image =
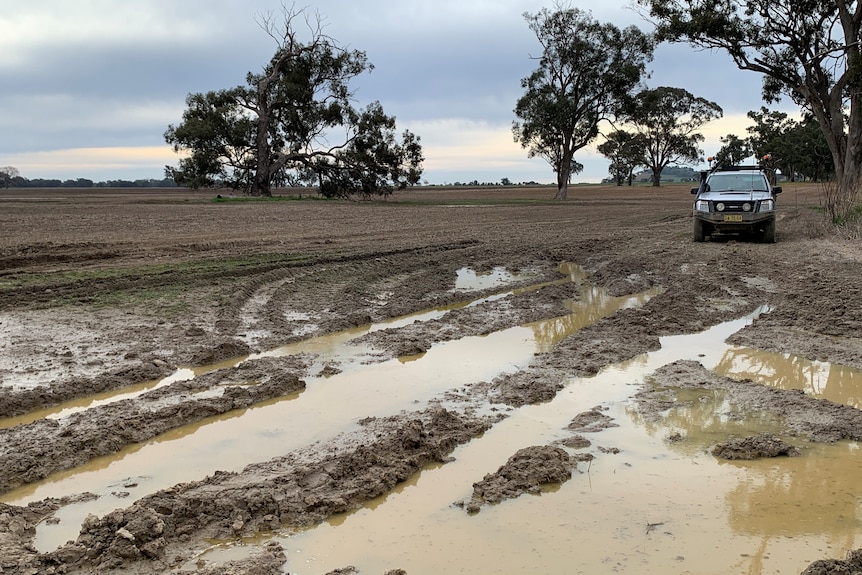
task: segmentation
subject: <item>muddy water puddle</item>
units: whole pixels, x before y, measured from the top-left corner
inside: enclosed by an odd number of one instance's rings
[[[690,409],[673,410],[664,422],[647,424],[639,419],[629,397],[653,370],[679,359],[694,359],[719,372],[725,364],[733,377],[744,369],[739,356],[755,356],[723,343],[758,313],[717,326],[699,334],[661,338],[661,349],[608,368],[590,378],[573,378],[551,402],[517,409],[482,436],[455,451],[453,462],[429,468],[384,497],[372,501],[362,509],[306,531],[276,535],[289,556],[284,572],[316,575],[351,564],[368,574],[402,567],[410,573],[597,573],[602,572],[797,573],[816,558],[843,556],[844,550],[857,547],[861,532],[856,480],[862,472],[862,456],[854,442],[805,448],[805,457],[739,464],[720,463],[704,451],[730,431],[748,432],[773,429],[771,421],[721,421],[713,416],[722,410],[719,396],[697,398]],[[75,537],[87,514],[103,515],[158,489],[201,478],[218,470],[235,470],[356,428],[357,419],[417,409],[447,390],[496,377],[528,364],[534,353],[549,349],[561,338],[624,307],[644,304],[655,292],[628,298],[610,298],[600,290],[585,285],[579,302],[573,302],[570,316],[435,345],[420,357],[369,364],[361,360],[370,351],[347,343],[366,332],[444,316],[446,308],[280,348],[260,355],[316,354],[322,364],[336,357],[344,371],[329,377],[310,377],[305,391],[172,431],[155,440],[5,495],[1,500],[15,504],[86,492],[100,495],[96,500],[66,506],[56,514],[59,523],[39,526],[35,547],[46,552]],[[572,434],[564,429],[573,416],[602,404],[619,426],[589,435],[594,461],[580,464],[571,480],[538,496],[525,495],[470,515],[453,503],[470,498],[473,483],[500,467],[518,448],[552,443]],[[251,552],[268,538],[241,543],[219,543],[200,559],[213,564]],[[667,440],[679,432],[686,442]]]
[[[497,266],[490,271],[485,273],[481,273],[467,267],[457,270],[454,291],[471,291],[495,288],[519,282],[527,281],[534,275],[529,273],[514,273],[502,266]]]
[[[789,469],[776,464],[719,467],[707,458],[673,457],[659,437],[635,437],[627,424],[598,442],[622,447],[620,454],[601,456],[557,489],[503,503],[470,516],[451,502],[469,496],[469,483],[502,462],[487,454],[494,444],[504,454],[510,443],[498,433],[456,453],[457,462],[423,472],[414,482],[357,513],[335,519],[312,530],[278,539],[289,555],[285,571],[294,574],[318,574],[350,564],[369,574],[400,567],[411,573],[750,573],[799,573],[811,561],[826,556],[842,557],[844,549],[857,547],[859,526],[853,512],[859,504],[855,496],[812,497],[805,489],[823,488],[816,481],[785,487],[786,475],[809,472],[813,469]],[[846,458],[854,456],[847,446],[829,446],[816,459],[831,458],[848,478]],[[855,474],[861,470],[856,456]]]
[[[480,337],[468,337],[435,345],[420,357],[407,361],[400,359],[377,363],[364,362],[370,350],[363,346],[350,345],[350,341],[370,331],[436,319],[450,310],[507,296],[508,291],[446,308],[440,308],[408,317],[293,344],[260,354],[194,370],[197,375],[256,357],[307,354],[315,356],[320,364],[335,360],[344,371],[328,377],[308,377],[305,391],[217,417],[172,431],[148,443],[132,446],[117,454],[94,460],[79,468],[21,488],[2,496],[5,502],[21,504],[40,499],[89,492],[100,495],[95,500],[67,506],[57,513],[60,523],[39,526],[36,547],[47,552],[75,537],[83,520],[90,512],[99,516],[155,490],[198,479],[219,470],[238,471],[248,464],[269,459],[356,428],[359,418],[388,415],[417,408],[449,390],[492,378],[527,364],[539,347],[548,345],[548,334],[561,337],[560,319],[549,320],[554,328],[543,328],[541,323],[507,329]],[[582,313],[587,319],[568,321],[570,326],[578,326],[631,305],[642,305],[657,291],[620,299],[585,285],[578,304],[572,306],[574,316]],[[129,399],[154,387],[149,385],[96,399],[91,398],[59,407],[51,416],[57,417],[114,400]],[[582,272],[564,267],[568,277],[562,281],[581,281]],[[188,372],[178,373],[172,378],[189,377]]]
[[[578,265],[562,264],[559,271],[565,276],[559,280],[503,291],[475,299],[439,306],[428,310],[381,322],[303,340],[260,353],[226,360],[216,364],[196,367],[182,367],[168,377],[69,401],[45,409],[14,417],[0,419],[0,429],[28,423],[44,418],[59,419],[87,409],[137,397],[143,394],[165,386],[226,368],[234,367],[245,361],[266,357],[305,356],[313,360],[308,372],[317,374],[328,364],[336,363],[346,370],[352,365],[369,363],[372,350],[365,346],[349,343],[365,334],[386,329],[395,329],[418,322],[426,322],[442,318],[451,311],[473,307],[550,285],[570,282],[583,286],[579,301],[566,302],[566,307],[572,311],[570,315],[524,326],[535,331],[535,337],[545,349],[569,333],[628,306],[641,305],[660,291],[655,289],[640,296],[616,298],[607,296],[603,290],[584,285],[586,274]],[[531,274],[504,274],[496,271],[479,275],[470,268],[463,268],[458,271],[458,290],[487,289],[486,283],[501,286],[530,278]],[[473,353],[466,345],[463,354]],[[311,320],[310,316],[303,314],[302,320]],[[475,282],[469,278],[479,278]]]
[[[810,360],[792,355],[732,346],[727,351],[714,369],[716,373],[737,379],[748,379],[781,389],[789,389],[801,390],[810,396],[829,400],[836,403],[862,408],[862,371],[851,367]]]
[[[729,411],[721,394],[693,392],[660,423],[643,423],[629,399],[635,387],[656,368],[679,359],[696,359],[713,369],[735,351],[722,342],[752,319],[744,318],[694,335],[662,338],[662,349],[606,369],[593,378],[574,378],[551,402],[519,409],[476,440],[456,450],[454,463],[428,468],[390,494],[373,501],[359,511],[333,518],[321,526],[297,533],[263,537],[241,543],[219,543],[201,559],[214,563],[243,556],[274,536],[287,551],[286,573],[312,575],[351,565],[371,574],[402,567],[410,573],[686,573],[799,573],[814,559],[842,556],[862,540],[862,499],[857,480],[862,472],[862,454],[857,443],[801,444],[805,456],[740,463],[719,462],[706,449],[730,435],[777,431],[779,422],[768,417],[732,421],[717,415]],[[454,503],[470,498],[472,483],[498,468],[519,448],[562,440],[572,416],[601,403],[619,426],[588,434],[596,460],[580,464],[572,479],[537,496],[525,495],[470,515]]]

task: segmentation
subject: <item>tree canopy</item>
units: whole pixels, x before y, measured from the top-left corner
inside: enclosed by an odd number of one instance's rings
[[[642,165],[646,142],[642,136],[622,130],[616,130],[605,136],[606,140],[597,147],[598,151],[610,160],[609,173],[619,187],[625,182],[631,187],[635,169]]]
[[[7,166],[3,167],[0,167],[0,182],[3,188],[9,188],[15,178],[19,177],[19,173],[18,169],[12,166]]]
[[[694,95],[682,88],[664,87],[640,91],[627,105],[621,116],[643,138],[644,150],[641,163],[652,171],[653,186],[660,186],[661,171],[670,164],[682,164],[702,161],[702,152],[698,147],[705,137],[697,131],[706,123],[722,116],[722,109],[715,103]]]
[[[747,116],[754,121],[754,125],[748,127],[749,141],[755,154],[759,158],[768,157],[772,165],[790,179],[804,178],[820,181],[833,175],[830,151],[816,121],[809,115],[804,116],[802,121],[795,121],[783,112],[771,111],[763,106],[760,111],[750,111]]]
[[[815,118],[829,148],[839,191],[832,199],[837,203],[830,209],[839,216],[848,214],[856,200],[862,176],[862,88],[862,3],[852,0],[637,0],[657,22],[657,39],[690,43],[699,47],[725,50],[740,69],[753,71],[763,75],[763,96],[767,104],[787,95]]]
[[[721,149],[715,154],[714,159],[715,164],[719,166],[728,165],[739,165],[752,155],[752,151],[749,141],[734,134],[729,134],[719,139],[723,145]]]
[[[378,101],[360,109],[356,108],[350,82],[359,75],[373,69],[364,52],[344,49],[323,32],[319,17],[314,21],[306,17],[310,39],[303,41],[295,24],[306,11],[284,8],[281,22],[269,15],[261,21],[261,27],[278,44],[275,54],[260,73],[248,73],[245,86],[188,95],[182,123],[168,127],[164,137],[175,151],[185,153],[177,169],[167,168],[179,185],[194,187],[222,185],[247,191],[253,195],[270,195],[273,182],[316,184],[327,196],[384,195],[419,182],[423,157],[419,138],[407,130],[397,137],[395,118],[385,114]]]
[[[535,14],[524,13],[530,29],[536,34],[542,49],[537,69],[520,82],[526,93],[517,101],[514,113],[521,120],[513,122],[514,139],[527,149],[529,157],[542,157],[550,163],[557,176],[557,199],[565,199],[571,175],[583,168],[573,157],[576,152],[589,144],[598,136],[600,122],[613,118],[631,92],[636,89],[653,54],[653,39],[632,25],[622,30],[611,24],[602,24],[593,19],[590,14],[575,8],[563,8],[559,4],[553,12],[546,8]]]

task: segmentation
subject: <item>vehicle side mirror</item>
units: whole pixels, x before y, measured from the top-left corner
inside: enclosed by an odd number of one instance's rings
[[[690,194],[697,194],[699,190],[699,187],[693,187],[690,192],[692,193]]]
[[[772,193],[774,194],[778,194],[782,192],[782,188],[779,186],[777,186],[772,188]]]

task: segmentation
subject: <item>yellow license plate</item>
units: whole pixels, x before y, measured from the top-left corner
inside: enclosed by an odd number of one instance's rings
[[[741,215],[725,215],[724,217],[724,221],[727,222],[742,222],[743,220],[743,216]]]

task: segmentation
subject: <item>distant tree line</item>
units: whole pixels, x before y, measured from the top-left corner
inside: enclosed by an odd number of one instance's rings
[[[691,167],[674,165],[663,168],[660,174],[660,182],[676,182],[695,181],[700,178],[700,172]],[[651,169],[644,169],[639,171],[631,173],[631,181],[627,183],[631,186],[633,182],[648,182],[652,184],[654,179],[654,175]],[[611,184],[622,185],[624,181],[628,181],[628,178],[622,179],[618,179],[618,173],[614,172],[612,166],[609,170],[611,176],[601,180],[605,184]]]
[[[784,112],[771,111],[763,106],[758,112],[750,111],[747,115],[754,123],[747,128],[748,137],[729,134],[721,138],[722,146],[714,156],[709,158],[711,166],[757,164],[766,169],[780,172],[788,181],[826,181],[835,177],[834,168],[828,145],[814,118],[808,114],[800,121],[793,120]],[[620,185],[632,185],[633,181],[640,180],[643,173],[635,171],[642,168],[653,169],[646,151],[651,139],[642,133],[617,130],[608,134],[604,142],[598,146],[598,151],[611,161],[608,180]],[[668,166],[660,172],[659,179],[686,179],[680,174],[671,173],[672,166]]]
[[[128,180],[112,180],[96,182],[85,178],[71,179],[67,180],[34,178],[30,179],[19,176],[7,178],[3,177],[3,172],[0,172],[0,187],[5,188],[128,188],[162,188],[177,187],[176,183],[171,179],[140,179],[132,181]]]
[[[499,182],[481,182],[475,179],[468,182],[463,182],[457,181],[449,185],[457,187],[465,186],[470,187],[482,187],[497,186],[501,187],[510,186],[537,186],[542,185],[534,181],[525,181],[517,183],[513,182],[508,178],[503,177]]]

